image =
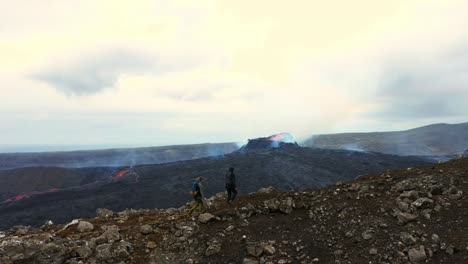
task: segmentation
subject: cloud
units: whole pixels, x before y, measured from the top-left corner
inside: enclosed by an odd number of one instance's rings
[[[467,110],[463,107],[468,97],[468,72],[466,72],[468,57],[467,52],[461,52],[459,48],[453,48],[441,56],[429,58],[426,60],[422,60],[407,58],[404,61],[394,62],[389,65],[382,65],[383,69],[375,96],[375,99],[380,105],[379,109],[374,113],[374,116],[397,119],[415,119],[456,117],[468,114]]]
[[[120,76],[126,73],[144,72],[152,69],[155,65],[155,60],[151,55],[125,50],[114,50],[114,51],[99,53],[101,54],[88,55],[82,58],[77,58],[49,66],[33,76],[34,79],[42,81],[50,85],[62,93],[71,96],[82,96],[96,94],[113,87]]]
[[[293,133],[295,137],[334,132],[403,129],[434,122],[465,122],[467,117],[468,53],[462,47],[468,43],[466,12],[468,4],[458,0],[393,0],[381,1],[369,0],[343,1],[299,0],[289,3],[266,1],[203,1],[195,3],[183,0],[147,0],[135,1],[85,0],[78,7],[65,0],[30,5],[30,1],[11,1],[0,13],[3,19],[0,29],[0,93],[3,99],[0,110],[26,113],[22,119],[10,118],[12,134],[1,138],[6,142],[15,141],[68,140],[70,132],[58,129],[61,125],[68,130],[72,123],[77,140],[93,130],[89,123],[101,124],[101,134],[89,133],[89,141],[99,142],[108,140],[110,134],[114,142],[132,142],[144,136],[121,127],[114,129],[116,123],[105,114],[119,112],[123,120],[134,118],[128,127],[149,134],[157,134],[158,142],[197,142],[214,140],[229,141],[286,131]],[[143,113],[166,113],[153,122],[139,118]],[[71,112],[87,116],[79,122],[69,122]],[[37,129],[20,125],[32,121]],[[98,52],[88,53],[90,46]],[[15,133],[24,136],[14,138]]]

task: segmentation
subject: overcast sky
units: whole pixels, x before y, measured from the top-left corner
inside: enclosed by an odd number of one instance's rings
[[[137,0],[126,1],[108,0],[0,0],[0,144],[133,145],[157,145],[235,141],[287,131],[299,138],[321,133],[398,130],[434,123],[455,123],[468,121],[468,1],[459,0],[319,0],[290,1],[244,0],[159,0],[155,1]]]

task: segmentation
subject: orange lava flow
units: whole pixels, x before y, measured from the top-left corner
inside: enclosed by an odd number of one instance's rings
[[[28,194],[20,194],[22,195],[18,195],[14,197],[9,198],[3,201],[3,203],[6,203],[20,200],[29,198],[32,196]]]
[[[127,170],[123,170],[119,172],[115,175],[111,178],[119,178],[123,177],[126,173],[130,171],[128,168]]]

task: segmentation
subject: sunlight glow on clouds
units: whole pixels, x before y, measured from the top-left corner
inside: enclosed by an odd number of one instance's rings
[[[435,122],[463,122],[468,110],[464,105],[468,98],[466,63],[468,57],[467,2],[459,0],[393,0],[321,1],[315,0],[279,1],[151,0],[133,1],[56,1],[52,0],[34,1],[19,0],[5,3],[0,11],[0,94],[3,100],[1,105],[0,143],[18,143],[64,144],[72,138],[79,144],[165,144],[232,141],[287,131],[300,138],[319,133],[404,129]],[[123,130],[121,124],[132,126]]]

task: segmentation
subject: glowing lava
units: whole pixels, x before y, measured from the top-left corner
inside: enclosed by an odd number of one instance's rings
[[[18,195],[14,197],[9,198],[3,201],[3,203],[5,203],[17,201],[29,198],[32,196],[28,194],[20,194],[22,195]]]
[[[114,178],[114,179],[123,177],[124,175],[130,171],[130,169],[128,169],[120,171],[115,175],[111,177]]]
[[[52,188],[45,191],[39,192],[34,192],[27,194],[21,194],[4,200],[2,203],[7,203],[21,200],[30,198],[35,195],[45,194],[46,193],[55,192],[61,190],[58,188]]]
[[[267,140],[274,141],[278,141],[283,139],[285,137],[281,134],[277,134],[272,136]]]

